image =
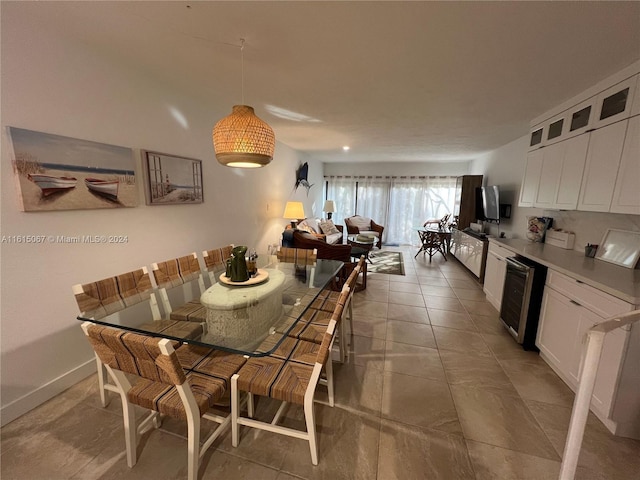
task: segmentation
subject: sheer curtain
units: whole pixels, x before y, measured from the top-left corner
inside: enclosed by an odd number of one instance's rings
[[[456,177],[399,177],[392,179],[389,200],[389,220],[385,228],[387,235],[386,240],[388,244],[417,244],[419,240],[415,227],[422,226],[425,221],[432,218],[440,218],[454,210]]]
[[[387,222],[389,207],[390,177],[359,177],[357,189],[357,204],[356,213],[361,216],[370,218],[379,225],[386,226]],[[386,242],[386,230],[383,234],[383,242]]]
[[[356,190],[356,179],[352,177],[332,177],[324,177],[327,182],[327,194],[326,199],[335,201],[336,211],[332,215],[333,222],[337,225],[344,225],[344,218],[355,214]]]
[[[415,227],[422,226],[427,219],[440,218],[453,211],[455,197],[456,177],[369,177],[329,176],[324,178],[327,182],[327,199],[336,201],[336,211],[332,218],[335,224],[344,224],[344,218],[357,214],[370,218],[385,227],[383,242],[390,245],[413,244],[420,243]]]

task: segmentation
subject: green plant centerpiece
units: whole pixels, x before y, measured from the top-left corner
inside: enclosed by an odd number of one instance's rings
[[[236,282],[243,282],[249,280],[250,276],[247,267],[245,257],[247,250],[247,246],[235,246],[232,251],[232,256],[230,264],[230,274],[231,281]]]

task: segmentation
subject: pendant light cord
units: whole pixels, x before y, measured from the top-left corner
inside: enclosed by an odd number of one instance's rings
[[[245,40],[246,39],[242,38],[240,39],[241,43],[240,47],[241,53],[241,95],[242,105],[244,105],[245,104],[244,99],[244,54],[243,52],[244,48]]]

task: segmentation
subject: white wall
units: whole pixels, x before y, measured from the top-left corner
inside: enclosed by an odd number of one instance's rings
[[[305,160],[290,148],[278,142],[273,163],[260,170],[240,170],[221,167],[214,158],[210,131],[217,118],[212,118],[206,101],[158,83],[131,68],[117,65],[83,45],[12,20],[10,13],[3,10],[2,21],[1,109],[2,141],[0,170],[2,235],[127,235],[128,243],[108,245],[84,244],[1,244],[1,363],[3,424],[42,402],[90,373],[94,367],[92,352],[75,317],[79,314],[70,288],[73,284],[89,282],[196,251],[201,259],[201,251],[230,243],[245,244],[265,252],[268,244],[279,242],[287,221],[281,218],[286,200],[302,200],[309,211],[320,212],[322,165],[309,159],[309,181],[316,184],[308,196],[304,188],[294,192],[296,167]],[[137,208],[21,213],[11,166],[12,153],[6,131],[7,125],[100,142],[203,159],[204,204],[183,206],[145,206],[140,158],[136,155],[136,173],[140,190],[140,204]],[[185,128],[170,114],[169,107],[179,110],[189,124]]]
[[[486,232],[497,236],[501,232],[505,232],[506,237],[525,238],[527,221],[526,216],[545,216],[554,218],[554,227],[574,232],[576,236],[574,250],[582,251],[587,243],[599,244],[607,229],[612,228],[634,231],[640,231],[640,216],[592,212],[545,210],[534,208],[525,208],[517,206],[520,190],[520,186],[526,163],[526,157],[528,146],[528,134],[472,162],[470,169],[470,174],[484,174],[484,185],[498,185],[500,189],[500,203],[512,203],[512,214],[511,219],[506,219],[498,226],[489,224],[485,228]]]

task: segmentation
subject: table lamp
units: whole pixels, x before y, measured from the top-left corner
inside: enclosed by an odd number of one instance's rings
[[[327,218],[331,220],[332,214],[332,213],[336,211],[335,202],[331,200],[326,200],[323,208],[323,212],[327,213]]]
[[[287,202],[285,208],[283,218],[291,220],[291,224],[292,228],[296,228],[298,219],[304,219],[305,217],[304,210],[302,202]]]

